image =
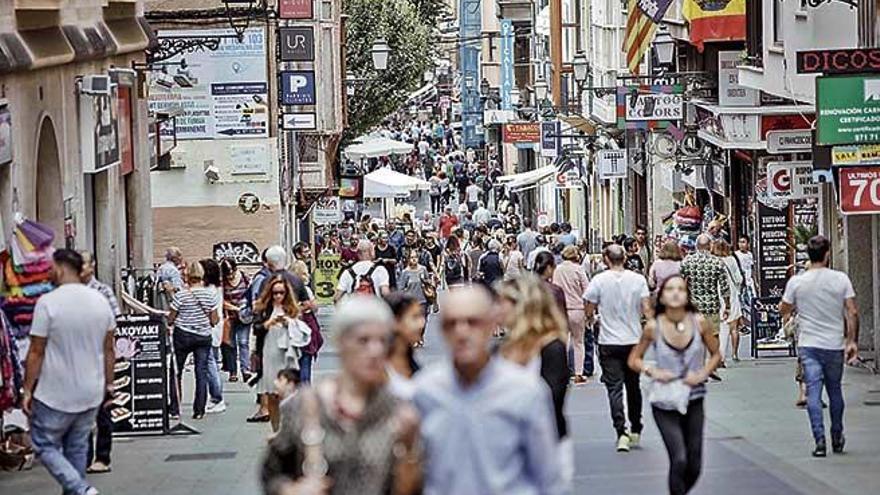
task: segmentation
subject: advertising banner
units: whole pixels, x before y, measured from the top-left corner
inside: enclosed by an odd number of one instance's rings
[[[281,71],[281,101],[282,105],[312,105],[316,104],[315,78],[315,72],[311,70],[306,70],[302,71]]]
[[[515,144],[520,143],[535,143],[540,142],[541,132],[539,123],[527,122],[529,123],[509,123],[504,125],[502,129],[502,142]]]
[[[118,122],[118,110],[117,85],[112,85],[109,94],[79,94],[81,153],[82,169],[83,173],[98,173],[120,163],[120,156]]]
[[[682,86],[675,84],[647,84],[643,85],[635,85],[619,86],[617,90],[617,107],[618,127],[626,129],[649,129],[666,128],[673,122],[682,120],[684,111]]]
[[[831,153],[831,160],[833,165],[840,166],[865,165],[880,164],[880,144],[874,144],[870,145],[840,146],[833,146]]]
[[[880,142],[880,74],[872,75],[836,76],[816,78],[817,144],[822,146],[871,143]]]
[[[312,216],[312,220],[315,225],[323,225],[336,224],[342,221],[343,217],[341,206],[341,199],[336,196],[328,196],[318,199],[313,210]]]
[[[480,79],[480,55],[482,44],[481,34],[482,24],[481,0],[459,0],[460,67],[461,67],[460,92],[462,123],[462,145],[467,148],[477,148],[482,146],[483,140],[482,104],[479,91]]]
[[[880,214],[880,165],[870,167],[840,167],[839,172],[839,187],[840,209],[843,214]]]
[[[583,187],[582,174],[581,168],[578,161],[565,158],[558,159],[556,164],[555,183],[557,189],[579,189]]]
[[[186,60],[186,68],[169,65],[165,70],[174,77],[175,84],[168,88],[168,78],[160,79],[158,71],[150,72],[149,107],[151,113],[181,110],[183,114],[176,118],[177,139],[184,140],[203,139],[268,138],[268,94],[266,38],[263,28],[250,28],[245,30],[241,43],[234,37],[220,38],[219,49],[186,53],[170,58],[167,62],[174,63]],[[235,36],[233,29],[206,29],[202,30],[163,30],[158,33],[158,37],[193,36]],[[187,87],[181,87],[178,81],[186,81]]]
[[[308,26],[300,26],[296,27],[278,27],[279,45],[279,57],[282,62],[314,61],[315,57],[315,48],[314,31],[312,27]]]
[[[791,265],[791,250],[789,246],[789,235],[790,223],[787,207],[777,208],[769,206],[758,200],[757,205],[757,216],[758,248],[757,256],[759,268],[758,274],[760,290],[760,297],[778,297],[782,295],[786,283],[789,277],[789,269]]]
[[[514,29],[512,21],[508,19],[502,19],[500,22],[500,40],[501,62],[501,110],[512,110],[513,106],[512,96],[512,91],[515,86],[514,57],[514,46],[515,40]]]
[[[162,319],[145,316],[126,316],[118,319],[114,337],[116,360],[114,367],[113,393],[110,411],[114,435],[149,434],[162,434],[168,431],[168,364],[169,354],[166,349],[166,333]]]
[[[314,272],[312,278],[315,288],[315,296],[319,305],[332,305],[339,278],[340,271],[342,268],[341,257],[338,253],[326,252],[322,252],[317,258]]]

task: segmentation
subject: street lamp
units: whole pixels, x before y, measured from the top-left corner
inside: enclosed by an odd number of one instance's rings
[[[667,28],[665,25],[660,27],[654,40],[653,44],[656,57],[659,64],[665,66],[671,66],[673,62],[676,43],[675,41],[669,33]]]
[[[546,82],[542,79],[538,79],[534,85],[534,90],[537,102],[539,103],[546,100],[548,92],[548,87]]]
[[[377,38],[372,45],[371,53],[375,70],[383,71],[387,69],[389,57],[391,50],[385,38]]]
[[[580,51],[575,56],[572,63],[573,67],[574,75],[576,81],[579,85],[583,85],[586,81],[589,75],[590,65],[584,52]]]
[[[480,92],[481,94],[484,98],[489,96],[490,88],[490,84],[486,78],[483,78],[480,84]]]

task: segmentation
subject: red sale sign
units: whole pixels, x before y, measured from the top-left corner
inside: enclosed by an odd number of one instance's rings
[[[880,166],[873,166],[869,167],[840,167],[839,172],[839,192],[841,212],[845,214],[880,214]]]

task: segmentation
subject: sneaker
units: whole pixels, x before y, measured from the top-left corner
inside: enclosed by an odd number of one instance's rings
[[[630,452],[630,437],[627,435],[620,435],[618,439],[616,451],[619,452]]]
[[[195,420],[200,420],[204,419],[205,415],[206,414],[199,414],[195,413],[192,415],[192,419]]]
[[[582,375],[575,375],[572,380],[573,384],[576,385],[582,385],[587,383],[588,381],[586,377]]]
[[[85,495],[100,495],[99,491],[95,488],[94,487],[90,487],[86,490]]]
[[[718,382],[722,381],[722,378],[716,373],[714,372],[709,375],[709,378],[714,381]]]
[[[640,443],[640,433],[630,433],[629,436],[629,443],[631,448],[638,448]]]
[[[106,473],[111,472],[111,468],[110,465],[99,461],[96,461],[90,465],[87,469],[87,473],[95,473],[93,474]]]
[[[206,407],[206,414],[215,414],[225,412],[227,408],[226,402],[221,400],[220,402],[210,402]]]
[[[832,439],[832,449],[833,453],[838,454],[842,454],[844,451],[845,441],[845,437],[841,435],[837,440]]]
[[[812,457],[826,457],[827,453],[827,449],[826,444],[824,440],[816,443],[816,445],[812,453]]]

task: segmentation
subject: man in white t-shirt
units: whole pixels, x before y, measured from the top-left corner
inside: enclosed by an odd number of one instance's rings
[[[755,286],[753,271],[755,263],[754,257],[750,250],[750,239],[746,236],[741,236],[738,241],[738,248],[734,253],[737,259],[738,260],[748,287],[754,292]]]
[[[389,292],[390,278],[386,268],[375,262],[375,248],[369,240],[363,239],[358,244],[357,249],[359,261],[341,273],[337,287],[335,299],[337,302],[347,295],[356,293],[363,294],[372,294],[376,296],[384,296]]]
[[[472,213],[475,212],[478,206],[482,190],[475,182],[471,182],[467,187],[465,192],[468,211]]]
[[[53,254],[53,280],[58,287],[39,299],[35,307],[22,402],[23,411],[30,416],[32,443],[43,464],[62,487],[63,492],[89,495],[98,493],[85,479],[90,433],[99,408],[112,391],[115,358],[114,345],[115,318],[109,302],[101,293],[81,283],[80,275],[84,267],[83,257],[74,250],[60,249]]]
[[[639,443],[642,426],[641,418],[642,400],[638,373],[629,368],[627,361],[631,350],[638,342],[642,335],[641,315],[650,311],[650,292],[644,275],[624,269],[626,253],[622,246],[613,243],[604,250],[604,261],[609,268],[592,279],[584,296],[586,303],[586,317],[589,327],[598,308],[600,330],[598,336],[599,359],[602,370],[602,381],[607,389],[613,425],[618,438],[617,447],[618,452],[626,452]],[[626,429],[626,415],[624,411],[624,389],[625,387],[630,430]]]
[[[844,448],[843,422],[844,402],[841,386],[844,362],[853,363],[858,359],[858,341],[859,321],[853,286],[849,278],[845,273],[828,268],[830,255],[830,242],[824,236],[815,236],[808,241],[807,250],[811,264],[806,271],[791,278],[786,285],[779,309],[786,321],[796,310],[798,317],[798,354],[803,367],[807,398],[807,407],[812,431],[816,445],[812,455],[816,457],[824,457],[827,453],[821,397],[823,384],[828,395],[830,408],[832,449],[834,453],[842,453]]]

